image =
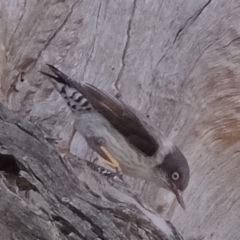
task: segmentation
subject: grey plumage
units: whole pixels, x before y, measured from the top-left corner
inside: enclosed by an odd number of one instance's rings
[[[79,83],[73,81],[53,66],[48,65],[55,76],[45,72],[40,72],[52,79],[54,86],[63,97],[70,108],[73,114],[75,122],[75,128],[84,136],[88,143],[99,155],[108,160],[106,155],[99,147],[104,146],[119,163],[123,172],[128,175],[133,177],[155,182],[159,187],[163,187],[169,189],[176,194],[179,202],[184,207],[183,201],[179,193],[185,190],[189,181],[189,167],[185,158],[179,149],[170,141],[152,124],[145,118],[125,104],[121,101],[89,84]]]

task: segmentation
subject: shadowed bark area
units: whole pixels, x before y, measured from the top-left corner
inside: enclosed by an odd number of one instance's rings
[[[178,240],[182,239],[170,222],[166,222],[160,217],[154,219],[154,215],[141,207],[137,207],[138,203],[134,204],[134,198],[131,203],[124,202],[124,194],[115,199],[116,195],[111,198],[111,188],[106,196],[105,201],[75,174],[72,166],[69,161],[65,161],[54,149],[50,143],[46,140],[40,130],[33,125],[19,119],[18,116],[5,109],[1,104],[0,106],[0,204],[1,224],[4,228],[3,232],[6,236],[3,240],[14,239],[44,239],[48,240],[53,239],[159,239],[166,240],[174,239]],[[104,179],[104,176],[97,172],[98,168],[93,163],[90,169],[86,161],[80,161],[73,167],[78,169],[78,175],[83,171],[88,172],[88,176],[105,182],[106,190],[110,175]]]

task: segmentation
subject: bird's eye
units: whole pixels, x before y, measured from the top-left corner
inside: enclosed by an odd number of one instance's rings
[[[180,177],[178,172],[174,172],[172,175],[172,179],[174,180],[178,180],[179,178]]]

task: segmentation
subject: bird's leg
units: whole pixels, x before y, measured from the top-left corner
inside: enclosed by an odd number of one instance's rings
[[[59,152],[64,153],[70,153],[70,147],[75,134],[77,132],[74,128],[73,130],[68,141],[66,146],[59,146],[57,147],[59,151]]]
[[[122,170],[120,166],[118,161],[107,151],[105,147],[102,146],[100,147],[101,149],[106,155],[109,159],[110,161],[107,160],[101,157],[100,156],[99,161],[108,165],[114,168],[116,168],[119,173],[122,173]]]

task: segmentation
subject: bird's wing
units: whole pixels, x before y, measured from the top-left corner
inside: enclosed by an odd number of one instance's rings
[[[52,65],[48,65],[52,71],[56,76],[44,72],[40,72],[54,79],[59,82],[67,85],[74,88],[82,94],[92,105],[97,111],[109,121],[112,126],[116,129],[125,137],[127,141],[140,151],[148,156],[154,155],[158,149],[159,145],[152,135],[148,132],[139,119],[124,103],[114,97],[107,94],[93,86],[89,84],[78,83],[72,80]]]

